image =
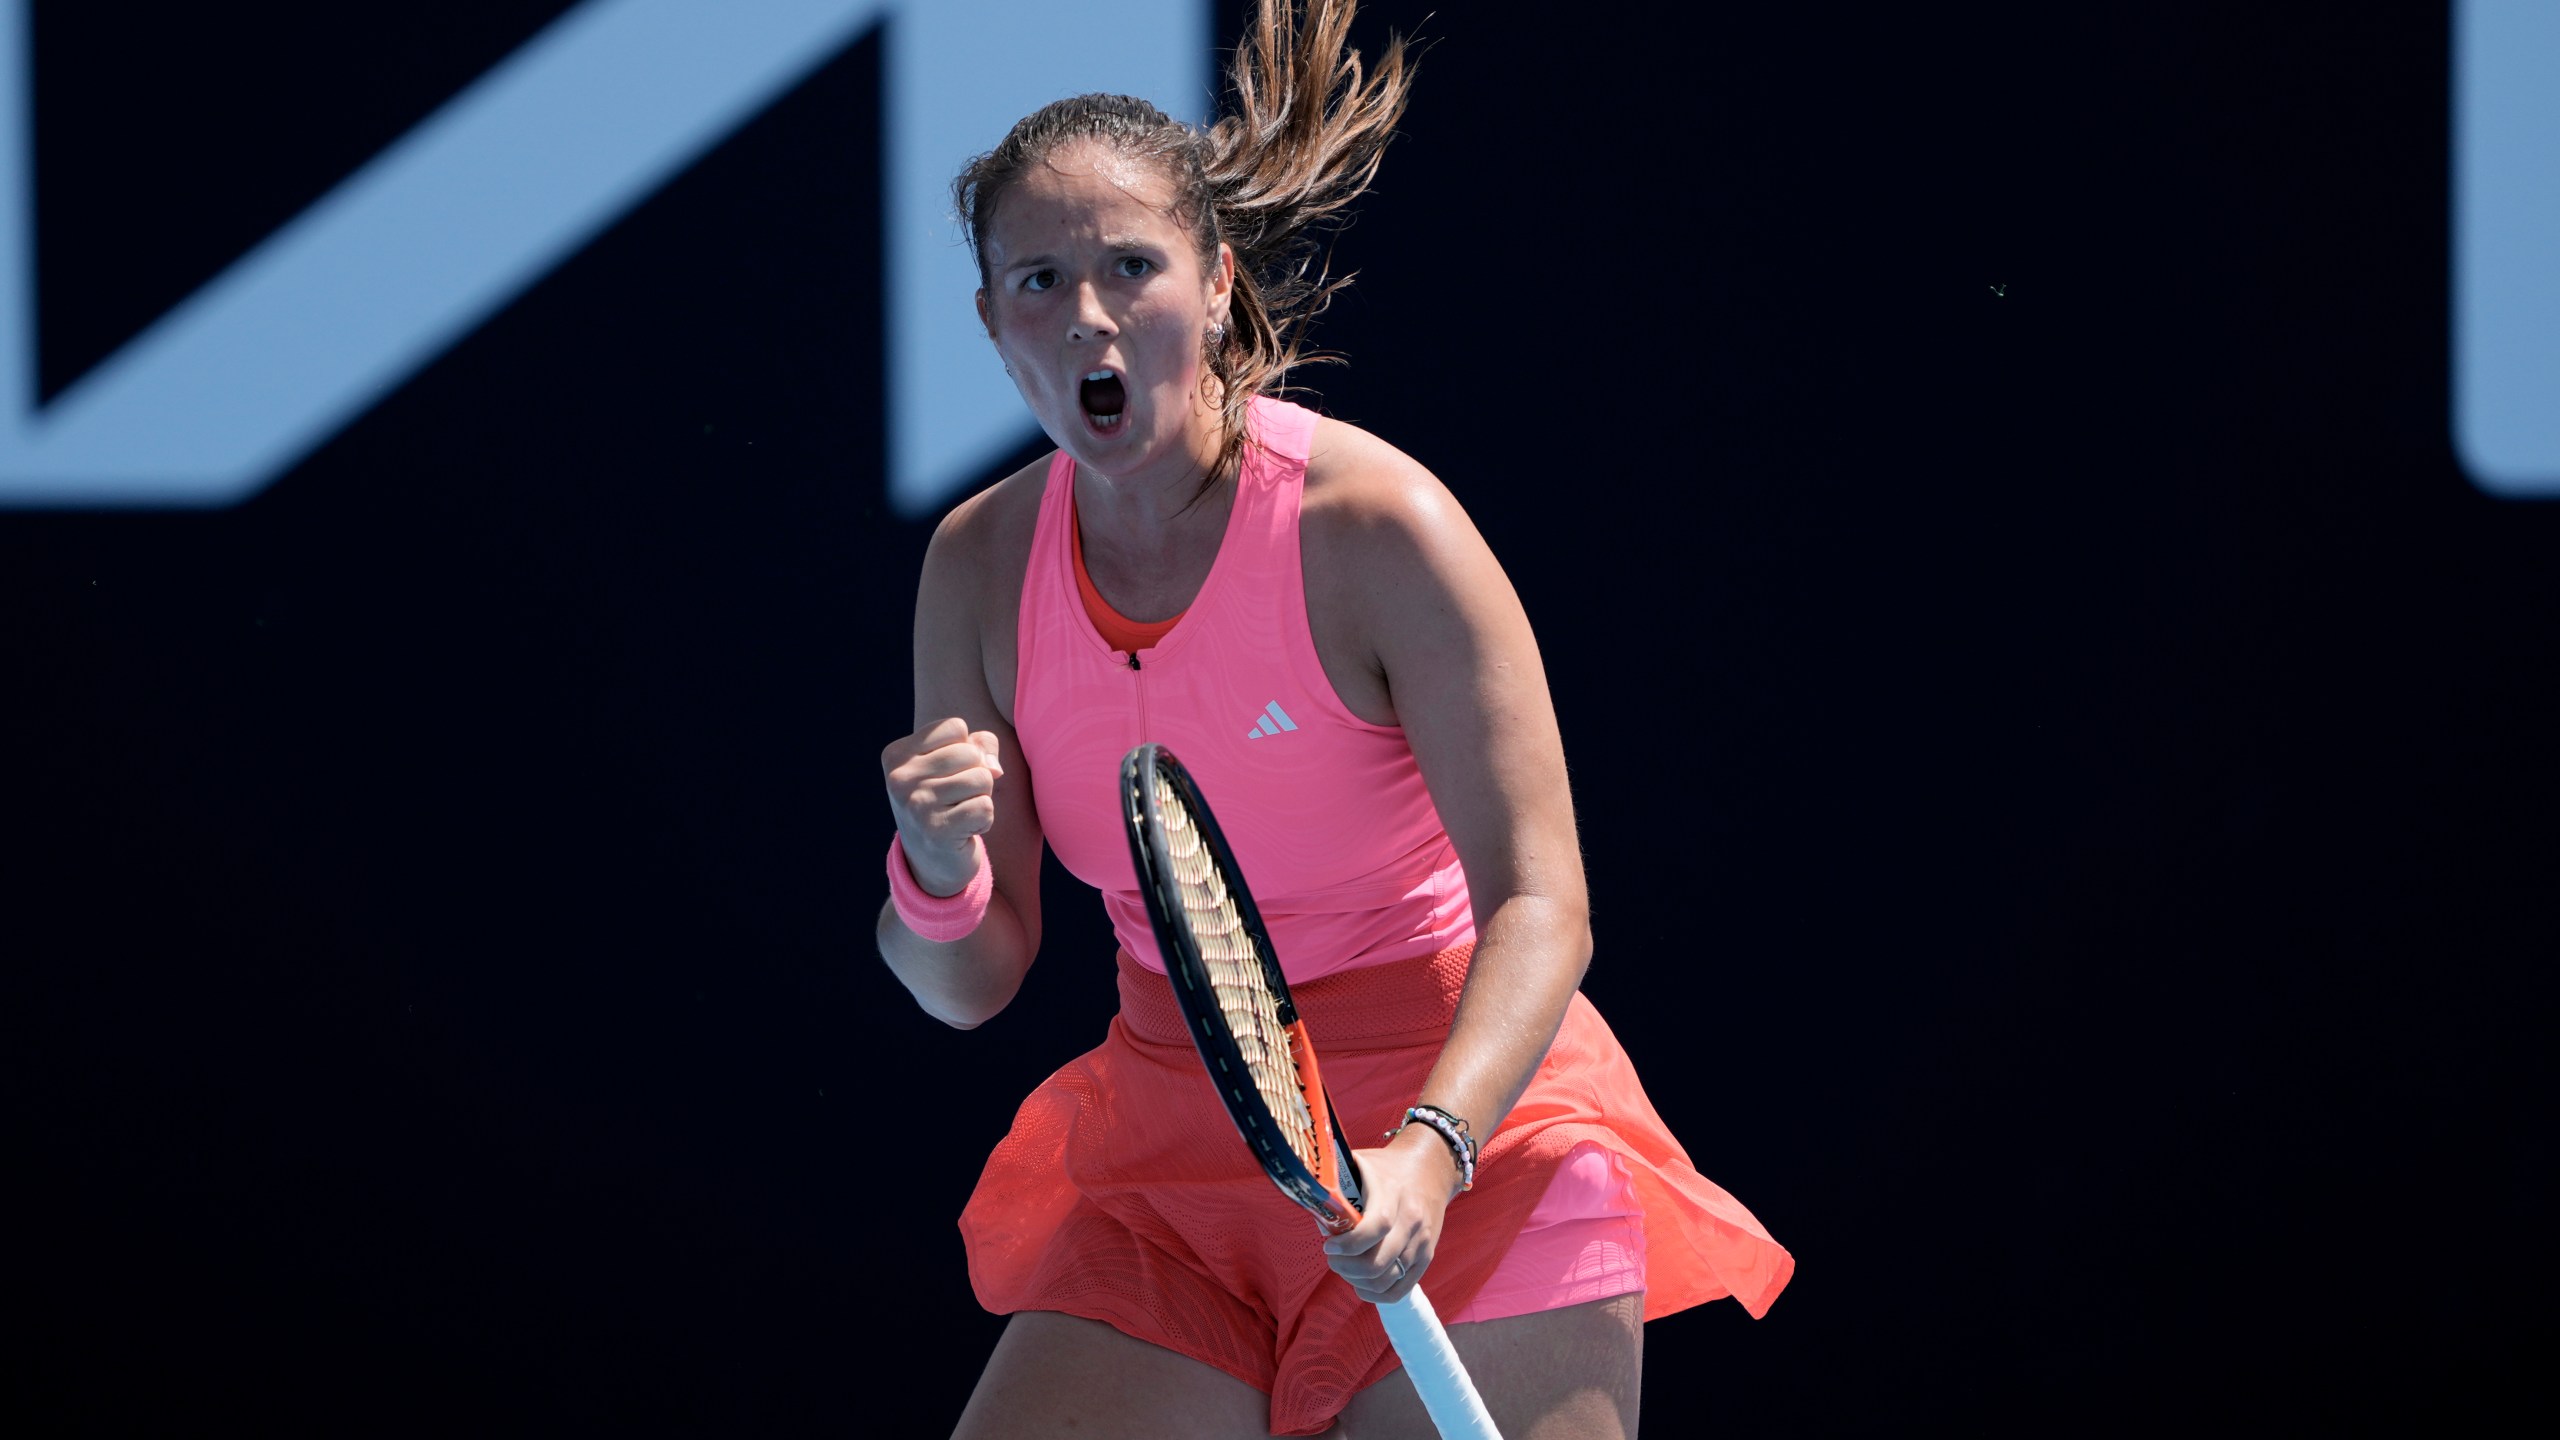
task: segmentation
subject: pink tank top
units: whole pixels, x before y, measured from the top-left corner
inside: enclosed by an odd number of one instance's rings
[[[1063,450],[1052,459],[1028,561],[1019,618],[1013,723],[1033,775],[1035,800],[1049,844],[1069,871],[1099,890],[1121,946],[1147,968],[1164,969],[1132,868],[1116,790],[1121,759],[1140,742],[1164,743],[1194,775],[1231,845],[1293,984],[1350,967],[1413,958],[1474,938],[1466,880],[1401,729],[1367,723],[1345,709],[1321,668],[1307,620],[1299,541],[1300,503],[1315,414],[1293,404],[1257,397],[1249,408],[1250,436],[1226,533],[1204,584],[1176,626],[1151,648],[1115,651],[1086,615],[1070,548],[1075,465]]]

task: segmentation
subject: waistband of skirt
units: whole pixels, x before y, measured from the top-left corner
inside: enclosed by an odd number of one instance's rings
[[[1469,968],[1475,941],[1471,940],[1425,956],[1336,971],[1289,989],[1318,1054],[1408,1047],[1446,1041]],[[1124,949],[1117,953],[1121,1021],[1137,1041],[1191,1046],[1188,1027],[1168,976],[1142,966]]]

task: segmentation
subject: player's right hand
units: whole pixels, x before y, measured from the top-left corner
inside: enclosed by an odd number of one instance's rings
[[[928,894],[958,894],[974,875],[979,859],[971,838],[985,834],[995,822],[994,788],[1002,770],[997,736],[990,732],[969,730],[964,719],[955,717],[939,721],[889,744],[881,754],[886,787],[911,872]]]

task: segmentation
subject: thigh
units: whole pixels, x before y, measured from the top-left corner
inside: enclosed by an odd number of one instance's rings
[[[1641,1370],[1643,1294],[1638,1292],[1542,1312],[1449,1327],[1450,1336],[1505,1440],[1629,1440],[1636,1435]],[[1334,1433],[1344,1440],[1432,1440],[1437,1434],[1402,1369],[1358,1394],[1344,1411]]]
[[[1050,1312],[1032,1311],[1012,1315],[954,1432],[954,1440],[1009,1440],[1013,1437],[1050,1437],[1069,1431],[1139,1440],[1267,1436],[1270,1397],[1225,1372],[1128,1335],[1101,1322]]]

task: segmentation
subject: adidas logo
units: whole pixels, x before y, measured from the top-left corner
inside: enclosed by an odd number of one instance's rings
[[[1258,723],[1247,731],[1247,739],[1255,739],[1285,731],[1293,731],[1299,728],[1275,700],[1268,704]]]

